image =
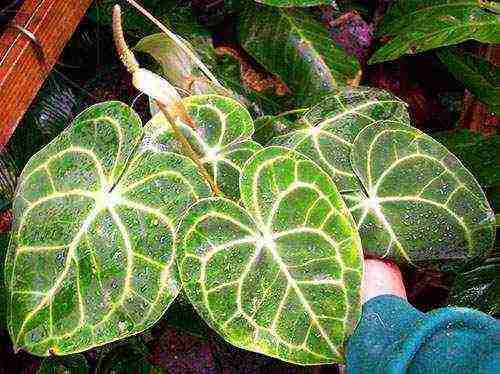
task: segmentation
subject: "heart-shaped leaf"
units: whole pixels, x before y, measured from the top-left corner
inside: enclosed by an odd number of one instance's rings
[[[142,135],[140,119],[130,108],[120,102],[107,102],[90,107],[76,118],[73,124],[29,161],[21,176],[14,204],[15,219],[6,266],[6,279],[10,295],[8,323],[15,346],[39,355],[75,353],[143,331],[159,319],[178,293],[178,275],[174,264],[176,223],[186,208],[199,198],[210,196],[209,188],[190,159],[171,152],[137,151]]]
[[[500,44],[500,35],[498,31],[500,23],[496,14],[479,6],[477,0],[462,0],[458,1],[440,0],[397,0],[390,8],[378,28],[378,35],[393,38],[374,53],[368,63],[372,64],[395,59],[405,54],[413,54],[435,48],[459,43],[471,39],[486,43]]]
[[[244,208],[225,198],[203,199],[191,207],[179,227],[179,255],[178,260],[182,283],[188,297],[202,317],[228,341],[236,346],[300,364],[316,364],[343,361],[343,344],[356,325],[360,314],[360,285],[362,277],[362,255],[358,234],[351,216],[330,177],[305,156],[282,147],[270,147],[259,152],[246,163],[240,182],[241,194]]]
[[[254,130],[252,118],[244,106],[235,100],[227,97],[216,95],[199,95],[189,97],[183,100],[186,110],[196,125],[196,130],[182,123],[178,124],[180,130],[188,140],[213,178],[216,183],[224,194],[235,199],[239,199],[239,191],[238,182],[244,163],[256,152],[260,150],[262,146],[251,140]],[[148,124],[145,130],[145,145],[154,149],[167,150],[183,154],[183,148],[176,139],[170,125],[163,114],[157,114]]]
[[[456,79],[463,83],[466,88],[479,100],[488,105],[490,109],[496,113],[500,112],[500,68],[492,64],[486,59],[470,53],[458,53],[447,48],[438,51],[437,54],[439,58],[446,66]]]
[[[352,169],[349,157],[354,139],[363,128],[373,123],[395,122],[400,123],[411,123],[406,109],[407,105],[388,92],[371,88],[360,87],[339,89],[338,92],[325,98],[306,112],[300,121],[308,127],[274,138],[270,144],[282,145],[295,150],[309,157],[330,174],[340,191],[354,191],[359,190],[361,186]]]
[[[403,125],[378,123],[365,127],[356,138],[351,153],[352,166],[367,193],[351,209],[356,218],[365,251],[383,257],[387,257],[417,265],[441,265],[443,269],[451,269],[459,267],[472,258],[485,256],[492,248],[494,237],[494,216],[483,192],[472,175],[453,154],[429,136],[416,129]]]
[[[274,139],[271,143],[285,145],[308,156],[332,176],[349,205],[357,222],[364,249],[369,254],[419,266],[440,266],[444,269],[460,267],[466,261],[474,257],[484,256],[492,246],[493,231],[492,224],[492,212],[482,190],[473,177],[453,154],[433,139],[410,126],[405,104],[391,95],[379,90],[358,88],[346,90],[341,94],[328,97],[304,115],[301,121],[312,124],[309,129],[295,131]]]
[[[241,16],[239,23],[239,36],[243,48],[270,72],[279,76],[289,87],[296,98],[296,107],[308,106],[317,102],[320,98],[333,91],[336,87],[343,86],[357,78],[360,73],[359,64],[355,57],[347,55],[343,48],[335,44],[325,27],[303,11],[269,7],[265,6],[249,6]]]

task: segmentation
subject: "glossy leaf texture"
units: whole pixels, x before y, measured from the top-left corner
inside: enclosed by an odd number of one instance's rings
[[[450,151],[459,158],[464,165],[474,176],[485,191],[491,206],[495,212],[500,210],[500,168],[498,168],[498,151],[500,148],[500,135],[495,135],[485,136],[484,134],[466,129],[460,130],[434,133],[432,137],[445,146]]]
[[[252,118],[244,106],[235,100],[227,97],[216,95],[199,95],[189,97],[183,100],[186,110],[196,125],[195,129],[178,121],[179,129],[187,139],[214,180],[224,194],[233,199],[239,199],[239,192],[238,181],[242,171],[244,162],[263,147],[251,140],[254,130]],[[147,149],[160,150],[166,150],[182,154],[184,150],[181,145],[176,139],[170,125],[162,114],[157,114],[148,124],[145,130],[145,137],[143,146]]]
[[[448,49],[442,49],[436,53],[440,60],[446,65],[448,69],[458,81],[462,82],[466,89],[470,91],[477,99],[487,105],[493,112],[498,113],[500,109],[500,68],[492,64],[486,59],[470,53],[461,53]]]
[[[496,44],[500,43],[500,35],[498,31],[500,24],[498,17],[495,13],[480,6],[478,0],[396,0],[385,15],[377,31],[379,37],[391,39],[373,54],[369,62],[372,64],[395,59],[405,54],[413,54],[444,46],[457,44],[470,39],[476,40],[480,42]]]
[[[309,129],[295,131],[274,139],[272,143],[286,146],[307,155],[332,176],[351,209],[359,228],[364,250],[368,254],[418,266],[437,266],[446,270],[459,268],[472,258],[485,256],[492,247],[494,234],[493,227],[493,214],[482,190],[472,175],[453,154],[429,136],[410,126],[405,104],[388,93],[367,88],[356,88],[328,97],[304,115],[301,121],[312,124]]]
[[[90,107],[78,116],[72,124],[48,145],[30,159],[21,176],[14,204],[15,217],[5,272],[9,295],[9,330],[15,346],[37,355],[63,355],[81,351],[141,332],[159,319],[176,296],[179,290],[177,269],[174,263],[176,222],[187,207],[200,198],[210,196],[211,191],[190,159],[170,152],[136,151],[143,135],[139,117],[127,106],[119,102],[107,102]]]
[[[240,182],[243,207],[223,198],[210,198],[199,201],[189,209],[179,227],[179,266],[183,288],[200,315],[231,344],[297,364],[318,364],[344,361],[344,341],[353,331],[361,313],[360,288],[362,276],[362,254],[360,240],[352,218],[332,180],[315,163],[298,153],[282,147],[269,147],[259,152],[246,163]]]
[[[296,107],[314,105],[318,100],[338,87],[343,86],[356,79],[360,71],[359,63],[355,57],[347,55],[343,48],[335,43],[324,26],[303,11],[263,6],[248,6],[241,16],[238,24],[240,41],[243,48],[270,72],[279,76],[285,82],[296,98]]]
[[[275,116],[267,115],[257,118],[254,123],[255,127],[255,132],[253,138],[260,144],[265,145],[271,141],[275,137],[286,134],[292,131],[306,127],[306,125],[300,121],[302,115],[309,109],[305,108],[282,113]]]
[[[306,7],[324,5],[330,5],[332,1],[328,0],[255,0],[256,2],[271,6],[280,7]]]
[[[363,128],[374,123],[410,123],[406,104],[388,92],[376,89],[363,87],[338,89],[335,94],[329,95],[305,113],[299,122],[306,127],[274,138],[269,144],[286,146],[306,155],[328,172],[341,192],[348,191],[356,191],[361,189],[361,185],[352,168],[349,156],[353,146],[354,139]]]
[[[493,246],[494,238],[494,215],[481,188],[472,175],[453,154],[429,136],[418,130],[405,125],[387,124],[374,124],[363,129],[356,138],[351,155],[352,165],[366,192],[351,209],[357,221],[364,250],[380,257],[386,257],[418,266],[438,266],[445,270],[458,270],[469,260],[486,256]]]
[[[450,305],[475,309],[491,315],[496,318],[500,318],[500,307],[499,303],[500,297],[500,285],[498,275],[500,272],[500,257],[493,257],[487,259],[484,263],[468,271],[458,275],[451,290],[448,302]]]

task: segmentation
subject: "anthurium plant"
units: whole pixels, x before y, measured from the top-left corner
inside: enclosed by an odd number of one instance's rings
[[[118,51],[133,76],[134,85],[150,97],[156,108],[153,118],[144,125],[131,107],[118,101],[102,102],[83,111],[58,137],[31,158],[19,179],[13,207],[15,218],[4,274],[8,290],[8,327],[15,347],[40,356],[73,354],[148,330],[164,315],[181,291],[208,325],[235,346],[303,365],[344,362],[346,340],[355,328],[361,313],[361,286],[364,254],[387,259],[409,266],[455,271],[489,254],[494,242],[494,215],[479,184],[457,158],[440,143],[412,126],[405,103],[388,92],[372,88],[340,86],[304,111],[289,128],[271,135],[264,145],[255,141],[253,117],[234,93],[214,83],[202,82],[213,92],[181,97],[168,80],[139,67],[123,39],[116,9],[115,28]]]

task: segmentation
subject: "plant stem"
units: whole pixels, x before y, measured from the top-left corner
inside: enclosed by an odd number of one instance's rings
[[[282,117],[290,114],[301,113],[302,113],[308,110],[310,108],[299,108],[297,109],[286,111],[276,115],[275,117]]]
[[[191,158],[198,168],[207,182],[209,183],[215,195],[221,195],[221,192],[217,185],[212,177],[205,168],[198,155],[192,147],[190,143],[182,133],[177,125],[176,120],[170,114],[168,110],[162,102],[155,101],[158,106],[160,110],[171,125],[175,138],[179,141],[187,154]]]
[[[188,115],[179,97],[178,102],[171,96],[165,96],[163,101],[157,99],[150,96],[158,106],[160,110],[164,115],[166,119],[170,124],[176,138],[179,142],[190,159],[194,162],[205,179],[210,185],[215,195],[220,195],[221,193],[217,185],[203,165],[198,155],[194,150],[189,142],[179,129],[176,122],[182,112],[183,115],[190,125],[194,128],[193,120]],[[119,5],[115,5],[113,12],[113,34],[117,51],[123,63],[127,69],[134,77],[134,84],[138,89],[148,82],[141,81],[140,71],[144,71],[144,69],[140,69],[139,65],[134,55],[127,45],[124,37],[121,19],[121,9]],[[148,91],[143,87],[142,91]]]

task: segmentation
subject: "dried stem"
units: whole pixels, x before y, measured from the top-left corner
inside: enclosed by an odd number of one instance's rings
[[[139,65],[134,55],[131,51],[127,45],[125,40],[122,26],[121,13],[121,9],[119,5],[115,5],[113,9],[113,16],[112,20],[113,36],[115,43],[116,49],[120,58],[122,62],[130,73],[133,74],[139,70]]]
[[[187,114],[181,102],[171,103],[173,97],[168,97],[163,101],[152,98],[171,126],[175,137],[180,142],[186,153],[194,162],[202,174],[205,179],[210,185],[213,191],[216,195],[220,195],[220,190],[215,182],[203,165],[198,154],[194,150],[189,142],[179,129],[176,122],[178,118],[187,116],[190,123],[192,124],[192,120]],[[113,9],[113,34],[117,51],[123,63],[127,69],[134,77],[135,84],[146,84],[149,82],[139,82],[144,75],[140,74],[145,70],[140,68],[138,62],[126,43],[123,32],[121,20],[121,9],[119,5],[115,5]]]

